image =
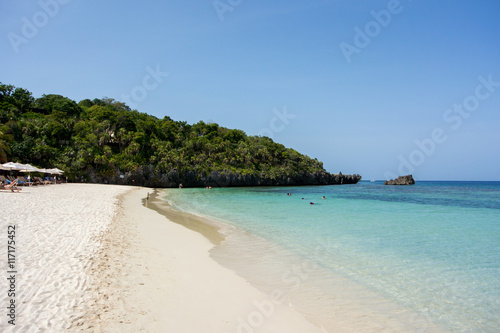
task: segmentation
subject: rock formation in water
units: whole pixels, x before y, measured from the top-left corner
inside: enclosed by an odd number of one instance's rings
[[[413,185],[415,184],[415,180],[413,179],[412,175],[407,175],[405,176],[399,176],[398,178],[385,181],[384,184],[385,185]]]

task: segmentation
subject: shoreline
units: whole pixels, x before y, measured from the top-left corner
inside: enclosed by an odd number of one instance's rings
[[[19,329],[54,330],[73,332],[210,332],[263,333],[280,332],[303,333],[334,332],[369,332],[382,329],[413,332],[402,325],[401,317],[420,327],[423,320],[428,332],[443,331],[407,309],[402,309],[402,314],[394,312],[395,308],[361,289],[347,279],[324,279],[322,285],[310,285],[307,278],[297,280],[305,286],[298,293],[315,300],[313,311],[309,311],[281,284],[268,284],[282,279],[283,269],[291,270],[295,263],[307,267],[315,278],[319,268],[301,258],[278,257],[275,245],[265,241],[250,244],[245,240],[253,235],[202,216],[183,212],[168,206],[157,191],[151,188],[90,184],[70,184],[25,189],[24,193],[2,194],[4,203],[13,209],[7,215],[7,219],[19,219],[22,231],[19,235],[22,281],[20,285],[18,325],[10,329],[0,320],[0,328],[7,333]],[[331,283],[338,283],[335,293],[323,293]],[[323,306],[331,316],[315,311]],[[358,303],[357,295],[361,295],[369,301]],[[335,304],[322,302],[331,298],[335,300]],[[302,277],[290,275],[288,281]],[[260,274],[261,282],[251,277]],[[145,197],[154,190],[148,202]],[[47,199],[51,204],[47,209]]]
[[[143,199],[142,202],[145,207],[149,208],[166,217],[170,221],[176,223],[196,232],[200,233],[206,237],[213,245],[220,245],[225,240],[225,236],[220,231],[220,227],[211,221],[203,217],[181,211],[170,206],[168,202],[159,198],[160,194],[158,193],[166,190],[164,189],[156,189],[155,187],[149,197],[149,200]]]
[[[122,197],[121,208],[113,228],[109,230],[111,239],[106,240],[111,246],[105,247],[101,257],[106,259],[98,267],[104,268],[105,276],[100,282],[101,294],[100,308],[106,310],[104,317],[94,318],[95,322],[86,323],[86,327],[97,327],[104,332],[165,332],[169,331],[182,332],[309,332],[313,333],[324,332],[313,325],[300,314],[287,305],[274,303],[271,298],[254,287],[244,279],[229,269],[222,266],[210,257],[210,251],[215,245],[207,237],[176,222],[172,223],[167,217],[144,205],[147,193],[153,189],[143,188],[136,188]],[[115,229],[123,229],[122,236],[114,238]],[[118,281],[112,279],[118,275],[125,275],[125,279]],[[120,237],[124,239],[131,236],[130,243],[120,241]],[[206,228],[213,235],[213,226]],[[104,285],[110,278],[114,281],[110,284]],[[178,218],[186,218],[182,213]],[[156,199],[150,197],[151,202]],[[192,222],[191,227],[197,224]],[[113,245],[120,244],[119,248]]]
[[[301,257],[266,239],[239,228],[228,221],[217,219],[210,221],[223,231],[224,242],[210,249],[210,256],[222,266],[231,270],[262,292],[268,295],[280,294],[282,298],[277,302],[285,303],[299,313],[307,320],[317,327],[321,327],[325,332],[371,332],[381,330],[390,330],[400,332],[449,332],[446,328],[436,325],[427,315],[417,313],[406,306],[399,304],[345,276],[329,271],[312,260]],[[319,242],[314,256],[330,255],[333,249],[329,247],[327,239]],[[183,213],[188,217],[193,216],[199,219],[200,223],[205,223],[213,218],[200,211],[194,213]],[[167,200],[163,200],[165,205],[170,205]],[[168,208],[175,211],[175,207]]]

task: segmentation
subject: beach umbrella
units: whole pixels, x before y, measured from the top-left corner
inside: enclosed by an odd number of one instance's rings
[[[0,170],[12,170],[10,168],[2,166],[4,165],[2,164],[0,164]]]
[[[54,175],[62,175],[62,174],[64,171],[57,168],[52,168],[54,169],[48,169],[45,171]],[[55,177],[54,177],[55,179],[57,178]]]
[[[41,170],[36,167],[29,165],[31,164],[26,164],[24,169],[20,170],[20,172],[26,173],[37,172],[41,172]],[[29,185],[30,186],[32,185],[30,177],[32,176],[28,175],[28,179]]]
[[[52,169],[61,174],[65,172],[64,171],[57,168]]]
[[[19,171],[25,169],[26,169],[26,165],[19,163],[11,162],[7,162],[2,165],[3,167],[8,169],[10,171]]]
[[[65,172],[64,171],[57,168],[52,168],[54,169],[46,169],[45,172],[53,174],[63,175],[61,174]]]
[[[3,167],[9,168],[9,170],[17,170],[17,171],[21,170],[26,169],[26,165],[20,163],[8,162],[3,164]]]
[[[31,164],[26,164],[24,169],[18,171],[23,172],[25,172],[29,173],[34,172],[38,172],[41,170],[35,167],[30,165]]]

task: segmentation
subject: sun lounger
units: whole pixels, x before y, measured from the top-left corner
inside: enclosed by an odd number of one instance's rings
[[[49,184],[56,184],[56,180],[55,182],[54,178],[50,177],[45,177],[45,181]]]
[[[32,185],[36,183],[27,180],[26,177],[22,176],[17,177],[19,185],[23,186]]]
[[[13,192],[16,191],[18,192],[22,190],[21,189],[17,187],[18,183],[17,179],[8,184],[4,185],[2,183],[1,188],[1,189],[5,190],[9,190]]]
[[[51,184],[51,182],[47,180],[43,180],[43,179],[39,177],[35,177],[34,179],[35,179],[37,184],[46,185]]]

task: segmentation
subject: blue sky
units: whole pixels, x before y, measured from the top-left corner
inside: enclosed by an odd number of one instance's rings
[[[383,179],[403,173],[412,173],[417,180],[499,180],[500,152],[500,2],[496,0],[474,2],[445,0],[337,1],[320,0],[254,1],[247,0],[137,1],[124,0],[120,2],[70,0],[14,1],[0,0],[0,81],[30,90],[36,97],[51,93],[60,94],[75,100],[108,97],[127,102],[134,108],[161,118],[167,115],[176,120],[215,122],[225,127],[242,129],[249,135],[264,134],[285,145],[322,161],[329,172],[358,173],[366,179]]]

